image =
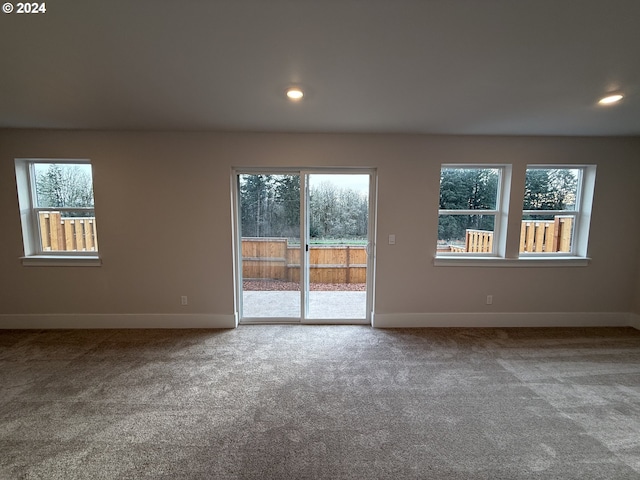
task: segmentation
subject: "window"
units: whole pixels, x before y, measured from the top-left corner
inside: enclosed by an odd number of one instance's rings
[[[568,166],[530,166],[526,170],[522,220],[520,232],[520,254],[524,256],[529,254],[536,255],[569,256],[586,256],[586,246],[588,231],[589,215],[593,190],[592,185],[596,167]],[[592,188],[585,188],[585,183],[588,179]]]
[[[16,164],[16,176],[23,233],[25,256],[45,256],[68,257],[96,256],[98,249],[91,164],[87,161],[17,159]]]
[[[441,166],[437,250],[433,265],[440,266],[584,266],[588,265],[587,249],[596,170],[596,165],[529,165],[518,169],[521,173],[515,184],[524,187],[524,195],[512,190],[513,169],[511,165],[445,165]],[[509,209],[509,196],[512,203],[522,198],[523,209]]]
[[[502,185],[505,167],[443,165],[441,169],[437,255],[457,254],[496,255],[499,250],[500,236],[501,219]]]

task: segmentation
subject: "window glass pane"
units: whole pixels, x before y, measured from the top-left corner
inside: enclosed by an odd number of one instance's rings
[[[302,306],[300,292],[301,275],[300,270],[301,259],[300,242],[300,175],[241,174],[239,178],[239,189],[242,275],[243,280],[242,293],[242,317],[275,317],[300,318]]]
[[[550,253],[563,252],[568,253],[572,252],[575,221],[575,216],[571,215],[524,215],[522,221],[520,239],[520,253]]]
[[[439,215],[437,253],[446,253],[450,252],[457,253],[493,253],[495,216],[490,214],[485,214],[481,215]]]
[[[91,164],[85,164],[33,163],[35,177],[34,181],[36,206],[40,208],[83,207],[94,207],[92,181]]]
[[[524,202],[523,210],[565,210],[572,211],[576,210],[576,204],[578,196],[580,169],[575,169],[561,168],[557,169],[549,168],[529,168],[526,173]]]
[[[98,250],[95,215],[93,210],[69,211],[60,212],[52,210],[50,211],[38,211],[38,217],[41,248],[43,252],[53,251],[60,252],[94,252]]]
[[[496,210],[500,172],[499,168],[455,168],[442,168],[440,184],[440,209],[450,210],[454,209],[471,210],[481,209],[486,210]]]

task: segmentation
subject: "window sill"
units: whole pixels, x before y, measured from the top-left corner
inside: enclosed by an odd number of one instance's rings
[[[477,257],[473,258],[465,257],[453,257],[449,256],[445,257],[434,257],[433,266],[474,267],[583,267],[588,266],[590,262],[590,258],[586,257],[531,257],[509,258],[485,257]]]
[[[37,255],[33,256],[21,257],[22,266],[37,266],[76,267],[90,267],[101,266],[102,262],[100,257],[96,256],[64,256],[42,255]]]

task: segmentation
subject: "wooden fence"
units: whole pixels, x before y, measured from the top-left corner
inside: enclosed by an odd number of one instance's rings
[[[522,222],[520,240],[520,252],[571,252],[571,239],[573,227],[573,216],[556,216],[553,221],[540,221],[526,220]]]
[[[519,252],[571,252],[571,239],[573,227],[573,216],[555,216],[554,220],[543,221],[523,220],[521,226]],[[473,229],[466,229],[465,246],[450,246],[448,251],[458,253],[468,252],[481,253],[489,253],[493,251],[493,232]]]
[[[466,252],[480,253],[493,252],[493,232],[469,229],[466,230],[465,247]]]
[[[40,233],[43,251],[97,251],[98,247],[97,241],[95,217],[62,217],[60,212],[51,211],[49,212],[39,212],[39,217]]]
[[[242,238],[242,267],[244,279],[269,279],[300,282],[300,245],[289,245],[287,238]],[[366,273],[367,255],[365,246],[336,245],[334,246],[311,246],[309,250],[310,278],[310,283],[366,283]]]

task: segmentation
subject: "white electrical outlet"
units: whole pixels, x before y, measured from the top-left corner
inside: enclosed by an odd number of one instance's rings
[[[493,301],[493,295],[487,295],[486,300],[486,304],[488,305],[492,305]]]
[[[181,296],[181,305],[186,306],[184,305],[188,305],[188,297],[186,296]]]

